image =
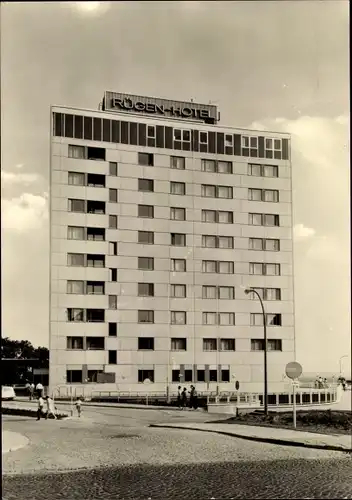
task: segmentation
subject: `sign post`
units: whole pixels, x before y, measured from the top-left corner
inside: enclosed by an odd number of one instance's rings
[[[298,384],[298,379],[302,373],[302,367],[299,363],[295,362],[291,362],[286,365],[285,372],[288,378],[292,379],[292,385],[293,391],[292,389],[293,401],[293,427],[296,428],[296,387]]]

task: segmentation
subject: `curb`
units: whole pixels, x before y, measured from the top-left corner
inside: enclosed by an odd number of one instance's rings
[[[170,426],[162,424],[150,424],[149,427],[156,428],[178,429],[183,430],[190,430],[202,432],[209,432],[227,436],[250,441],[262,442],[264,443],[288,446],[297,447],[303,447],[313,449],[320,449],[332,451],[338,451],[347,453],[352,454],[352,448],[348,449],[341,446],[329,445],[311,444],[298,441],[293,441],[282,439],[269,438],[265,438],[253,436],[248,436],[240,434],[223,431],[207,429],[202,429],[194,427]]]
[[[11,408],[2,406],[1,409],[1,414],[6,415],[11,415],[24,416],[33,417],[33,418],[37,416],[37,410],[32,409],[18,408]],[[64,419],[68,417],[68,415],[63,413],[57,413],[56,415],[58,420],[60,420]],[[50,420],[52,419],[51,417]]]

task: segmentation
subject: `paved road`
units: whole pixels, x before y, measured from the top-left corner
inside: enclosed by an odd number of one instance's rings
[[[189,431],[148,428],[149,423],[182,421],[186,422],[207,420],[210,416],[195,412],[185,412],[95,408],[87,410],[83,418],[63,421],[40,421],[18,417],[5,417],[3,423],[5,429],[25,434],[33,443],[28,447],[3,456],[3,500],[24,499],[32,500],[81,499],[95,500],[99,498],[137,499],[226,498],[352,498],[352,458],[347,454],[336,452],[286,447],[253,442],[211,434]],[[80,468],[84,470],[68,471]]]

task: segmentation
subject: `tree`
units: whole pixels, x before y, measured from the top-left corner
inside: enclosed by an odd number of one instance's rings
[[[21,383],[28,378],[31,377],[31,365],[25,362],[21,363],[21,360],[33,359],[38,361],[35,364],[36,367],[47,367],[49,362],[49,350],[45,347],[41,347],[35,348],[29,341],[25,340],[17,341],[6,337],[1,339],[1,358],[4,360],[9,359],[18,361],[13,361],[3,362],[3,368],[1,372],[2,384],[8,384]]]

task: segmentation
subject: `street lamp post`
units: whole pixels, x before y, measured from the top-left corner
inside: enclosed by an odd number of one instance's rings
[[[262,311],[263,318],[264,334],[264,412],[267,417],[268,414],[268,391],[267,368],[267,337],[266,320],[266,316],[264,307],[263,302],[261,298],[259,293],[254,288],[250,288],[245,290],[245,294],[254,293],[258,298],[260,302]]]
[[[341,357],[340,356],[339,363],[339,371],[341,377],[342,374],[342,359],[349,357],[347,356],[349,355],[345,355]]]

